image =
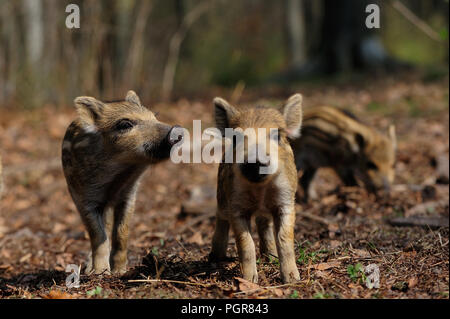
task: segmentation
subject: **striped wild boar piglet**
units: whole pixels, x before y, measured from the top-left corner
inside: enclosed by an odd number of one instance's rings
[[[212,262],[226,259],[229,230],[230,226],[234,234],[243,278],[256,283],[258,279],[255,245],[251,235],[250,219],[254,216],[260,240],[260,249],[261,257],[275,256],[279,258],[282,279],[284,283],[299,281],[299,272],[296,265],[294,246],[295,204],[295,195],[297,187],[297,175],[293,152],[287,139],[299,136],[302,119],[302,95],[296,94],[288,99],[281,112],[273,108],[259,107],[237,108],[220,98],[214,100],[216,126],[228,140],[232,141],[226,150],[219,167],[218,174],[217,197],[218,205],[216,219],[216,226],[209,258]],[[232,160],[227,159],[227,150],[232,150]],[[232,136],[227,133],[234,131]]]
[[[325,106],[306,109],[304,113],[301,137],[291,141],[297,168],[301,173],[298,198],[306,202],[309,197],[316,197],[314,190],[310,188],[310,184],[318,169],[322,167],[332,167],[346,186],[356,186],[360,180],[369,192],[376,192],[379,188],[388,191],[394,179],[395,171],[394,167],[395,163],[396,137],[394,125],[389,126],[388,137],[357,120],[353,115],[345,111]]]
[[[79,97],[74,100],[79,117],[67,128],[62,147],[62,164],[69,191],[89,234],[92,254],[85,273],[91,274],[114,273],[121,274],[127,271],[127,244],[129,233],[129,223],[133,213],[138,186],[140,178],[148,166],[168,158],[172,146],[183,139],[183,130],[177,126],[172,126],[158,121],[153,113],[142,105],[138,97],[133,91],[129,91],[123,101],[103,102],[91,97]]]

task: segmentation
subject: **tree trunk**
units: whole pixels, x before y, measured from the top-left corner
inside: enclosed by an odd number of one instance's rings
[[[210,4],[209,0],[206,0],[196,5],[192,10],[187,13],[178,29],[172,37],[169,46],[169,54],[167,62],[164,71],[162,87],[162,99],[167,102],[171,97],[175,78],[176,70],[179,59],[181,45],[188,31],[193,24],[210,8]]]
[[[306,50],[307,48],[305,34],[305,24],[304,5],[303,0],[288,0],[286,7],[286,19],[290,51],[291,61],[291,65],[300,65],[306,62],[307,54]]]
[[[25,26],[26,30],[25,34],[26,46],[27,58],[29,62],[33,65],[33,67],[37,66],[41,58],[43,50],[43,30],[42,7],[42,0],[23,0],[23,6],[25,14]]]
[[[288,0],[286,8],[286,18],[288,25],[287,30],[293,62],[288,70],[279,75],[273,77],[273,81],[294,81],[318,75],[358,71],[379,70],[391,71],[410,66],[408,64],[395,60],[387,54],[380,40],[377,36],[377,29],[367,29],[365,22],[367,15],[365,11],[367,5],[372,3],[379,4],[381,13],[383,9],[379,1],[375,0],[324,0],[320,2],[309,0]],[[320,21],[320,25],[314,25],[310,22],[317,23],[317,17]],[[311,26],[306,33],[304,25]],[[322,12],[318,14],[320,7]]]
[[[136,90],[135,85],[136,87],[138,77],[137,75],[142,67],[142,61],[144,52],[145,44],[145,28],[148,22],[150,13],[152,9],[153,3],[147,0],[142,3],[137,14],[135,27],[132,38],[124,70],[125,74],[123,83],[129,86],[129,89],[133,89]]]

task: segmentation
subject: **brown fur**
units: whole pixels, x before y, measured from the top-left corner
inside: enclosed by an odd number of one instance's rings
[[[214,100],[217,127],[223,132],[225,128],[274,128],[279,130],[280,138],[278,150],[278,168],[276,172],[267,176],[263,180],[255,182],[250,181],[243,173],[243,164],[222,162],[219,167],[218,176],[217,198],[218,204],[216,227],[213,239],[210,261],[226,259],[226,252],[228,244],[228,234],[230,226],[235,236],[243,278],[253,282],[259,281],[256,266],[255,246],[250,231],[250,221],[252,216],[256,216],[256,222],[260,239],[260,251],[262,256],[278,256],[280,261],[282,281],[289,282],[299,280],[299,273],[296,266],[294,248],[295,201],[295,194],[297,186],[297,177],[293,153],[288,141],[288,136],[298,136],[302,120],[301,103],[301,95],[297,94],[289,99],[285,105],[283,114],[274,109],[266,108],[235,108],[223,100],[218,98]],[[245,154],[247,159],[248,142],[246,143]],[[267,141],[272,137],[267,136]]]
[[[394,178],[395,150],[396,146],[395,129],[392,125],[389,130],[389,137],[383,135],[372,128],[361,123],[353,117],[338,109],[324,106],[305,110],[302,132],[301,137],[292,141],[291,144],[294,151],[297,168],[303,172],[299,182],[303,191],[303,199],[306,201],[310,192],[309,185],[319,167],[330,167],[334,169],[345,184],[351,186],[356,185],[359,178],[368,190],[374,192],[378,189],[384,187],[387,191]]]
[[[149,164],[156,163],[168,157],[172,144],[167,140],[172,127],[157,120],[152,112],[143,106],[134,92],[129,91],[124,101],[108,103],[101,102],[91,97],[77,97],[75,103],[79,116],[68,128],[64,138],[62,149],[62,163],[69,190],[89,234],[92,251],[92,260],[87,267],[86,272],[99,274],[111,270],[116,273],[126,272],[127,257],[128,225],[134,210],[134,205],[140,177]]]
[[[2,166],[2,160],[0,155],[0,198],[1,198],[3,190],[3,181]]]

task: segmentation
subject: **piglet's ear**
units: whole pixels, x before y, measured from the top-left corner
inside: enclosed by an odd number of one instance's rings
[[[216,126],[221,132],[222,136],[226,135],[225,134],[225,128],[229,128],[230,126],[230,119],[238,114],[238,112],[236,108],[231,105],[226,101],[222,98],[216,97],[213,101],[215,112],[215,118]]]
[[[142,106],[141,102],[139,98],[135,92],[131,90],[129,91],[128,91],[126,96],[125,99],[128,102],[134,104],[138,106]]]
[[[92,97],[82,96],[81,97],[77,97],[74,101],[78,113],[81,120],[91,125],[95,125],[96,120],[99,118],[101,113],[104,106],[104,103]]]
[[[283,107],[283,113],[286,124],[286,130],[289,138],[294,139],[299,137],[301,129],[303,113],[302,108],[302,95],[297,93],[297,94],[291,96],[286,102]]]

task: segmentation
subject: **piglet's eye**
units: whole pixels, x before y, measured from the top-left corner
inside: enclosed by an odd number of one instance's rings
[[[273,140],[278,142],[279,144],[281,141],[281,132],[278,130],[271,130],[270,134],[270,138]]]
[[[134,127],[135,123],[132,121],[128,119],[123,119],[119,121],[115,124],[114,130],[119,131],[123,131],[128,130]]]

